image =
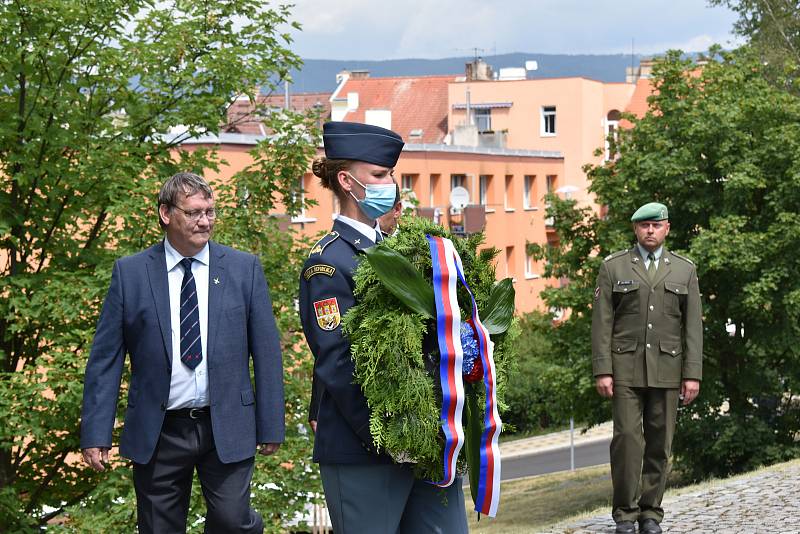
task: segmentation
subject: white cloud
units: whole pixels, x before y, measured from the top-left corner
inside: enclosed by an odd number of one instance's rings
[[[653,53],[675,48],[691,51],[705,51],[714,41],[726,45],[732,42],[731,28],[736,16],[725,7],[709,7],[701,0],[616,0],[612,2],[591,2],[584,0],[418,0],[335,0],[295,0],[294,19],[303,24],[303,32],[295,32],[295,49],[301,56],[314,58],[373,59],[420,57],[433,58],[471,55],[473,47],[484,48],[483,55],[516,51],[536,53],[630,53],[633,38],[636,53]]]

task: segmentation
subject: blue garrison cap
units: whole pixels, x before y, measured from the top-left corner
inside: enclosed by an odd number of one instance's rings
[[[341,159],[361,161],[385,167],[394,168],[404,145],[404,143],[401,136],[390,130],[376,126],[366,124],[349,122],[328,122],[323,125],[323,139],[325,154],[328,159]]]
[[[669,219],[667,207],[663,204],[655,202],[651,202],[642,206],[635,212],[631,218],[631,222],[636,222],[649,220],[658,221]]]

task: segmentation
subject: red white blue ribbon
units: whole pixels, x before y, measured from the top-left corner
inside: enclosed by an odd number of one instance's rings
[[[430,247],[433,270],[433,285],[437,314],[437,334],[440,353],[440,380],[442,392],[442,409],[441,414],[442,428],[445,436],[444,459],[444,478],[437,485],[447,487],[455,480],[458,454],[464,443],[462,420],[464,393],[462,369],[463,355],[460,332],[461,316],[457,298],[457,280],[461,281],[472,299],[472,318],[478,338],[483,371],[483,378],[486,395],[484,422],[480,443],[480,465],[477,496],[475,510],[491,517],[495,517],[499,503],[501,466],[498,439],[502,425],[497,408],[495,370],[493,355],[494,345],[487,330],[480,321],[476,302],[463,273],[463,267],[460,257],[449,239],[426,235]]]

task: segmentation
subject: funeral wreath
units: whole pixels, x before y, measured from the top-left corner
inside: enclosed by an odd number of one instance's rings
[[[459,238],[425,218],[405,217],[398,233],[366,251],[366,260],[361,262],[354,275],[357,304],[343,318],[343,328],[351,343],[355,382],[362,387],[370,409],[370,429],[376,446],[390,454],[396,461],[412,463],[416,476],[445,486],[455,473],[469,473],[470,485],[478,510],[480,477],[497,462],[496,483],[499,487],[499,455],[496,439],[502,428],[498,415],[505,407],[503,399],[513,353],[514,321],[514,291],[511,279],[496,281],[493,261],[499,251],[493,248],[478,249],[483,242],[483,234]]]

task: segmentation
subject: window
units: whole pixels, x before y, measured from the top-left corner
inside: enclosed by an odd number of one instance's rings
[[[525,266],[525,279],[532,279],[539,278],[538,274],[534,273],[534,265],[535,263],[533,258],[528,251],[528,244],[526,244],[525,263],[524,268]]]
[[[507,246],[505,250],[506,254],[505,253],[506,259],[506,277],[514,278],[514,246]]]
[[[546,194],[553,194],[556,190],[556,185],[557,175],[546,175]],[[545,218],[545,226],[550,227],[554,226],[554,218],[551,216]],[[550,208],[550,203],[546,201],[545,208],[548,209]]]
[[[452,174],[451,177],[451,185],[450,187],[451,191],[457,187],[461,187],[466,188],[466,175],[462,174]]]
[[[485,206],[489,206],[489,194],[492,175],[479,175],[479,204]]]
[[[618,126],[621,115],[618,110],[612,110],[607,115],[605,123],[606,124],[605,139],[605,160],[608,161],[612,159],[616,159],[617,155],[615,145],[613,148],[611,144],[616,145],[618,138]]]
[[[304,185],[304,176],[298,179],[297,189],[292,192],[291,204],[298,206],[299,204],[299,210],[292,218],[292,222],[301,222],[305,217],[304,194],[305,196]]]
[[[486,132],[492,130],[491,121],[491,109],[485,108],[482,108],[473,110],[475,125],[479,132]]]
[[[540,136],[552,136],[556,135],[556,106],[543,106],[541,109],[541,117]]]
[[[546,190],[547,194],[551,194],[551,193],[555,192],[557,176],[555,175],[547,175],[546,178]]]
[[[535,204],[536,197],[535,188],[535,175],[525,175],[524,180],[523,205],[524,209],[533,209]]]
[[[414,192],[417,179],[418,175],[412,174],[401,174],[401,182],[400,186],[401,190],[410,191]]]
[[[291,222],[296,223],[314,222],[317,219],[313,219],[306,217],[305,206],[305,192],[304,188],[305,182],[305,176],[301,176],[298,180],[297,190],[292,192],[292,197],[291,204],[300,208],[295,215],[291,217]]]
[[[440,176],[439,174],[430,174],[429,197],[429,203],[430,207],[435,207],[435,193],[438,187]]]
[[[513,175],[505,175],[505,185],[504,200],[504,204],[506,211],[514,211],[513,204]]]

